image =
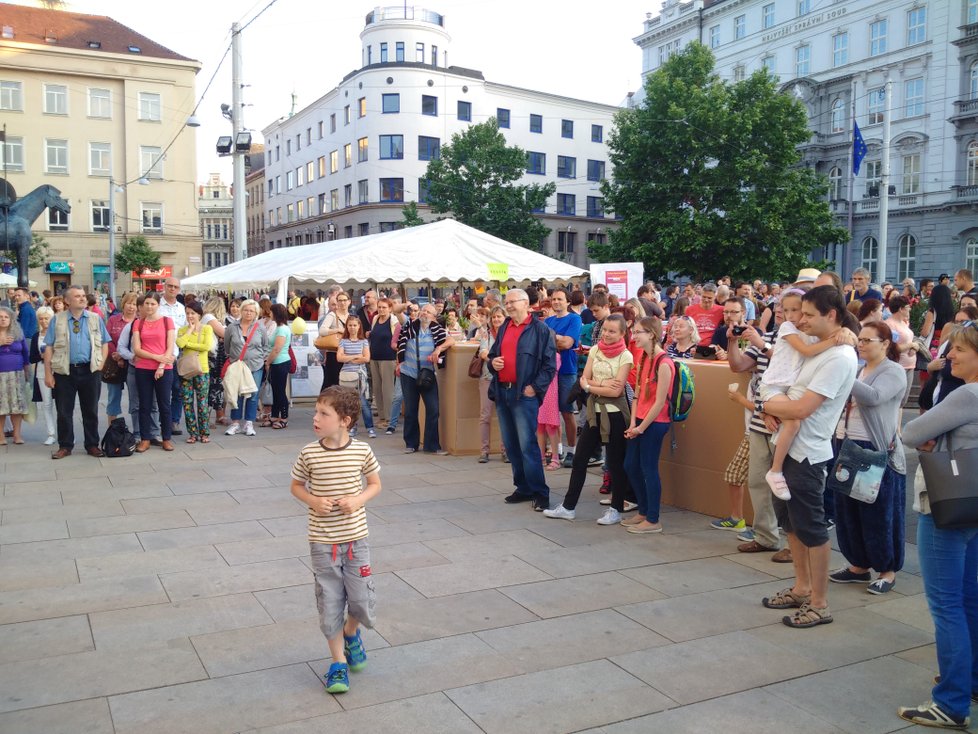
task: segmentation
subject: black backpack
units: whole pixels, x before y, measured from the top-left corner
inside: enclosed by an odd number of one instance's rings
[[[101,447],[106,457],[112,458],[132,456],[136,442],[133,434],[128,428],[125,419],[121,417],[117,417],[111,422],[104,435],[101,443]]]

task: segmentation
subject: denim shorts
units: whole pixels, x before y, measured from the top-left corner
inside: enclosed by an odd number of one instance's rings
[[[829,536],[823,501],[828,462],[812,464],[807,460],[799,462],[787,455],[784,462],[783,473],[791,494],[791,500],[785,501],[774,497],[773,502],[777,518],[782,528],[787,532],[792,533],[807,547],[817,547],[829,542]]]
[[[559,412],[564,413],[573,413],[575,409],[574,404],[569,399],[575,384],[578,380],[578,376],[575,372],[574,374],[558,374],[558,398]]]
[[[334,638],[342,632],[346,613],[355,618],[366,628],[374,627],[376,600],[375,587],[370,566],[369,547],[366,538],[352,542],[334,545],[319,543],[310,543],[317,605],[320,619],[320,627],[327,640]]]

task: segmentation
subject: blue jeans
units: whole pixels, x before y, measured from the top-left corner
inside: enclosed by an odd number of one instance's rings
[[[403,402],[402,379],[399,375],[395,379],[391,404],[389,428],[396,429],[399,421]]]
[[[131,363],[127,375],[126,387],[129,399],[129,410],[134,437],[139,440],[150,440],[161,436],[158,419],[159,415],[155,401],[151,401],[150,420],[150,435],[142,436],[140,425],[140,408],[139,393],[136,383],[136,369]]]
[[[540,499],[549,502],[549,488],[546,482],[537,436],[538,414],[540,405],[536,397],[526,397],[516,387],[504,388],[497,381],[495,399],[495,403],[502,441],[511,463],[516,494],[536,496]]]
[[[419,392],[415,378],[402,374],[399,379],[401,386],[405,408],[405,423],[403,431],[404,441],[407,448],[418,449],[420,440],[419,413],[419,401],[423,399],[426,410],[424,432],[424,452],[435,452],[441,450],[439,435],[439,387],[437,383],[425,392]]]
[[[918,551],[926,598],[935,627],[936,650],[941,680],[932,690],[932,699],[946,712],[959,718],[969,715],[971,693],[978,690],[978,529],[944,530],[935,527],[931,514],[920,514],[918,518]]]
[[[154,399],[159,412],[160,427],[162,439],[166,441],[170,440],[172,436],[172,426],[170,412],[170,401],[175,370],[171,369],[165,370],[161,379],[155,379],[155,369],[136,368],[136,383],[140,400],[140,408],[139,415],[141,440],[149,440],[153,437],[150,416]]]
[[[107,392],[107,404],[106,411],[108,416],[120,416],[122,412],[121,404],[123,385],[122,383],[116,384],[106,384]]]
[[[170,413],[172,422],[174,427],[178,427],[183,413],[183,395],[179,377],[178,376],[173,379],[173,384],[171,390],[171,402]],[[176,370],[176,364],[172,369]]]
[[[244,416],[244,420],[254,422],[257,416],[258,392],[249,396],[240,396],[236,407],[231,410],[231,419],[235,421],[241,420],[243,412]],[[263,379],[264,368],[260,368],[252,373],[256,385],[261,386]]]
[[[661,498],[661,482],[659,472],[659,459],[663,441],[670,427],[669,423],[652,422],[640,436],[627,442],[625,458],[625,469],[636,496],[639,514],[644,515],[651,524],[659,522]]]
[[[374,425],[371,406],[365,394],[361,393],[360,395],[361,409],[361,416],[365,428],[369,429],[373,429]]]

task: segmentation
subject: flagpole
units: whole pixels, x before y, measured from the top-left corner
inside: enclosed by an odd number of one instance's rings
[[[852,123],[850,127],[852,139],[849,148],[849,184],[848,188],[847,225],[850,239],[849,244],[843,251],[842,263],[839,268],[843,274],[849,273],[849,256],[854,246],[853,217],[853,193],[855,176],[854,169],[855,129],[856,120],[855,113],[855,100],[856,84],[854,80],[851,85],[850,100],[850,110]]]
[[[891,82],[888,78],[884,88],[885,100],[881,168],[880,204],[879,209],[879,228],[878,261],[879,285],[886,281],[886,268],[888,232],[889,187],[890,171],[890,132],[891,102]]]

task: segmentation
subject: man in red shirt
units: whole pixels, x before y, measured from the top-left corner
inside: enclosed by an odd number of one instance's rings
[[[694,304],[687,307],[685,314],[695,322],[700,335],[699,345],[705,346],[711,343],[714,333],[723,321],[723,308],[715,303],[716,295],[716,286],[711,283],[705,283],[702,288],[701,300],[699,304]]]

